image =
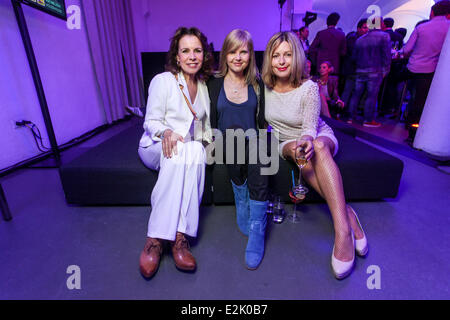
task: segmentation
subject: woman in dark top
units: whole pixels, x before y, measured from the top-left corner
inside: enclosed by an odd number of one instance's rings
[[[264,129],[265,127],[263,95],[264,91],[255,62],[255,57],[251,35],[245,30],[236,29],[229,33],[224,42],[220,56],[219,70],[215,78],[211,79],[207,84],[211,102],[211,111],[210,115],[211,127],[220,130],[224,137],[224,152],[233,152],[234,156],[232,164],[227,161],[227,167],[233,188],[236,208],[237,223],[241,232],[248,237],[245,258],[247,268],[253,270],[257,268],[261,262],[264,254],[264,242],[267,219],[266,214],[268,190],[268,176],[260,174],[262,166],[259,161],[249,161],[249,155],[256,151],[259,144],[255,143],[258,129]],[[228,129],[234,130],[241,129],[246,133],[245,143],[245,163],[236,160],[244,155],[235,152],[241,150],[236,145],[235,137],[227,139],[225,135]],[[236,135],[239,131],[233,131]]]
[[[319,85],[319,92],[321,96],[321,114],[328,117],[339,118],[340,114],[345,106],[345,104],[340,98],[338,92],[338,77],[330,75],[334,69],[332,65],[329,61],[326,61],[321,64],[319,68],[319,72],[320,76],[316,76],[311,79]]]

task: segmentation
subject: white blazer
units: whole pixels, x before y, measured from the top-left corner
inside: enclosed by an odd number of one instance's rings
[[[179,86],[181,82],[185,95],[189,98],[188,86],[181,71],[178,75],[178,81],[172,73],[168,72],[164,72],[155,76],[152,80],[149,87],[149,94],[146,111],[145,121],[143,126],[145,131],[139,143],[139,147],[147,147],[162,140],[158,137],[168,128],[185,138],[191,127],[194,117],[187,104]],[[195,101],[194,109],[204,108],[205,112],[205,116],[197,121],[195,125],[202,126],[202,130],[199,135],[192,138],[196,140],[201,139],[211,143],[212,137],[210,122],[209,118],[210,114],[210,102],[206,84],[202,81],[198,81],[197,95]]]

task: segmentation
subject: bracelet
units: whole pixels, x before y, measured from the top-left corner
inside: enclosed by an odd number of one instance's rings
[[[164,139],[164,135],[165,131],[166,131],[169,129],[165,129],[160,136],[160,139],[163,140]]]

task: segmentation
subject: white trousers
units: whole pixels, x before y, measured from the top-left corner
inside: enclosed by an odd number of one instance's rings
[[[197,235],[199,216],[199,210],[204,188],[204,182],[206,158],[206,153],[202,143],[195,141],[190,141],[185,143],[179,142],[177,144],[178,155],[174,155],[169,159],[165,158],[162,152],[162,143],[158,142],[146,148],[140,147],[138,152],[141,159],[148,168],[155,170],[159,170],[158,178],[151,195],[151,212],[148,224],[148,231],[147,236],[149,237],[173,241],[176,237],[176,231],[194,237]]]

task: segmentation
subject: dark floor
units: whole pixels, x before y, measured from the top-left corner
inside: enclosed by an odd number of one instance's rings
[[[427,153],[421,150],[412,147],[412,142],[407,142],[408,132],[405,128],[405,123],[397,120],[386,117],[379,117],[375,120],[383,124],[379,127],[372,128],[368,127],[364,127],[361,122],[354,121],[350,126],[356,128],[356,137],[366,140],[383,147],[395,153],[400,154],[433,167],[444,166],[449,166],[450,162],[448,157],[438,157]]]
[[[408,132],[405,128],[405,124],[395,120],[387,118],[380,118],[376,119],[383,125],[373,128],[365,127],[361,124],[355,121],[352,125],[357,129],[368,133],[388,140],[399,144],[407,146],[408,145],[405,141],[408,137]]]
[[[287,221],[279,225],[271,224],[268,233],[265,257],[259,269],[249,272],[244,265],[245,238],[238,232],[234,219],[234,206],[202,207],[198,239],[192,243],[192,250],[198,262],[196,273],[183,273],[176,269],[169,251],[164,255],[158,273],[149,281],[142,278],[138,270],[138,258],[144,243],[150,207],[79,207],[66,205],[57,169],[26,169],[18,171],[1,180],[14,218],[11,222],[0,221],[0,299],[449,299],[450,265],[449,229],[450,225],[450,176],[430,166],[398,154],[394,154],[405,162],[405,167],[398,198],[377,202],[361,202],[352,204],[359,215],[369,240],[370,252],[365,259],[357,258],[355,270],[350,277],[342,281],[335,280],[331,272],[330,261],[333,244],[333,230],[328,208],[323,204],[302,205],[304,211],[301,223],[293,224]],[[109,130],[64,153],[62,158],[68,160],[128,126],[124,123]],[[69,276],[66,271],[72,264],[81,268],[81,290],[69,290],[66,283]],[[367,289],[370,266],[379,266],[381,273],[381,289]]]

